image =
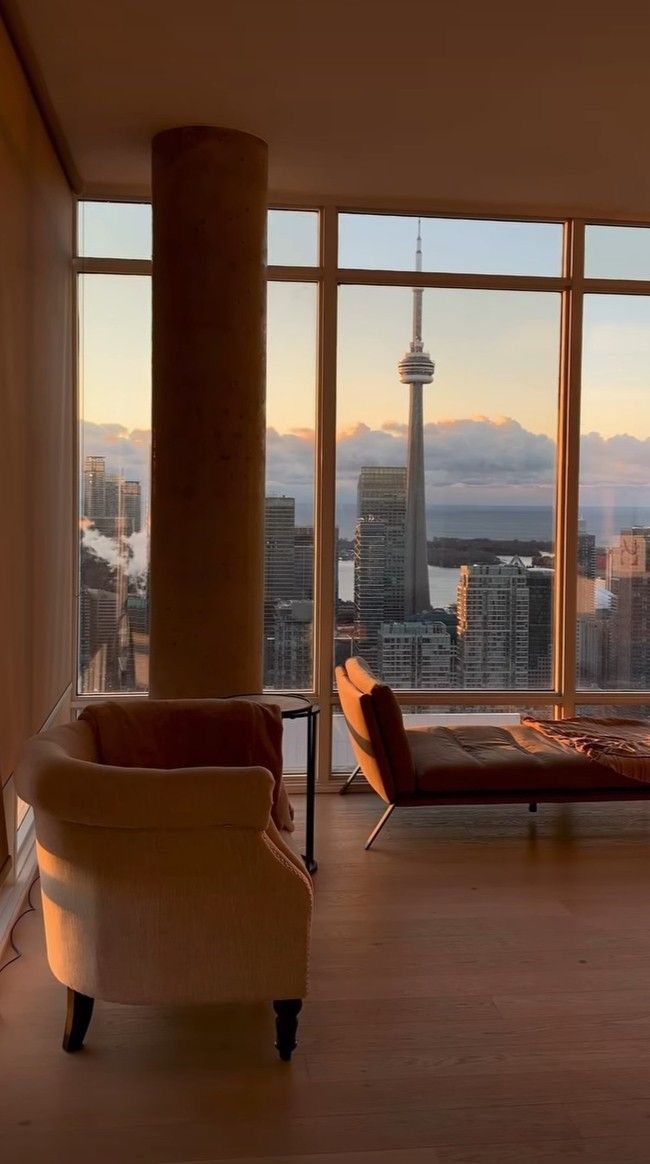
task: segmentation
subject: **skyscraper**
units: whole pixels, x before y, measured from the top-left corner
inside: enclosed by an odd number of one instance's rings
[[[422,305],[423,291],[421,287],[413,289],[413,329],[409,349],[398,365],[400,380],[410,388],[409,428],[408,433],[405,551],[405,603],[404,612],[407,617],[420,614],[430,608],[430,598],[427,559],[427,543],[425,499],[423,436],[423,385],[433,382],[435,366],[428,352],[424,350],[422,336]],[[422,271],[421,225],[419,219],[416,249],[416,272]]]
[[[650,527],[633,526],[620,530],[619,544],[611,548],[608,555],[607,584],[614,597],[613,646],[610,663],[612,670],[610,680],[613,687],[636,689],[645,688],[650,680]]]
[[[92,520],[97,517],[104,518],[105,512],[106,463],[103,456],[86,456],[84,461],[83,482],[83,495],[82,504],[83,516]]]
[[[277,601],[289,601],[295,596],[295,498],[282,496],[265,498],[265,569],[264,592],[264,680],[265,686],[275,686],[273,637],[274,633],[275,605]]]
[[[383,621],[400,621],[404,616],[404,570],[406,491],[406,468],[400,467],[365,466],[361,470],[358,483],[358,519],[372,518],[384,524],[385,530],[385,566],[382,586],[383,600]]]
[[[379,633],[379,668],[384,682],[390,685],[416,689],[423,688],[438,689],[451,687],[453,683],[453,649],[449,628],[439,621],[407,622],[382,623]]]
[[[525,570],[529,594],[528,637],[528,683],[533,688],[545,689],[552,686],[552,626],[554,570],[545,568],[530,567]]]
[[[461,686],[465,688],[525,688],[528,684],[529,628],[529,589],[524,565],[462,565],[458,588],[458,658]]]
[[[354,574],[355,637],[358,651],[372,667],[378,666],[378,635],[381,624],[385,621],[384,610],[384,581],[386,574],[387,544],[387,532],[385,523],[373,517],[362,517],[357,521],[355,529],[354,558],[355,565]]]

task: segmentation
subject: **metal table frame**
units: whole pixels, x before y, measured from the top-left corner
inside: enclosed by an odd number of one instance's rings
[[[320,710],[319,704],[309,696],[301,694],[264,692],[266,693],[248,693],[234,696],[230,698],[247,699],[258,703],[280,707],[282,719],[307,719],[307,747],[305,845],[305,851],[302,855],[307,870],[312,874],[317,871],[318,865],[314,855],[315,841],[316,762],[318,725]],[[294,706],[288,706],[291,700]]]

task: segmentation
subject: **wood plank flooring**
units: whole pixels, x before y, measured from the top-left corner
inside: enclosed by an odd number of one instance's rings
[[[65,997],[45,964],[40,912],[25,917],[15,935],[24,957],[0,976],[0,1161],[4,1164],[400,1164],[645,1164],[650,1160],[650,805],[542,806],[534,819],[521,805],[397,811],[369,854],[362,845],[382,807],[373,795],[322,796],[318,803],[316,911],[312,956],[312,991],[301,1017],[300,1044],[290,1067],[275,1059],[271,1009],[264,1006],[181,1010],[121,1007],[98,1003],[84,1052],[68,1057],[60,1049]]]

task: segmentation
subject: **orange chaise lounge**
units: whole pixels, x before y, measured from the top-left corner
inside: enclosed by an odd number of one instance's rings
[[[390,687],[378,680],[363,659],[355,657],[336,669],[337,689],[358,766],[368,782],[388,807],[364,846],[369,849],[395,808],[473,803],[527,803],[534,811],[538,802],[587,801],[650,798],[650,785],[625,776],[602,763],[549,739],[525,724],[512,726],[404,727],[401,710]]]

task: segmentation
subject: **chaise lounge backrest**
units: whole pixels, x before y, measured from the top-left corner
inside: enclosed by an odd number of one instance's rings
[[[401,710],[390,687],[379,681],[362,658],[355,657],[336,668],[336,682],[342,708],[357,761],[367,780],[375,790],[389,804],[401,797],[416,794],[416,779],[414,765],[404,727]]]

